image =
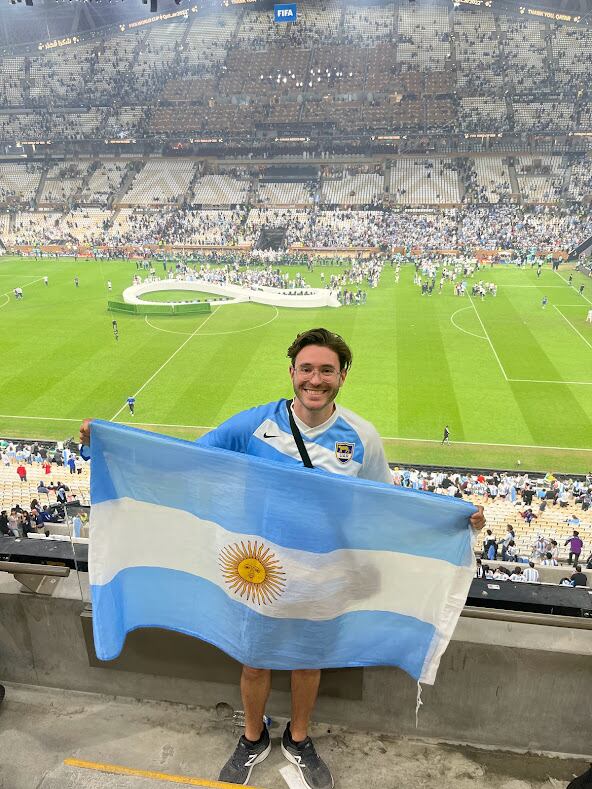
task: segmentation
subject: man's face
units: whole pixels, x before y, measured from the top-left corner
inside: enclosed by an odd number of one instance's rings
[[[347,372],[340,370],[339,358],[336,352],[328,348],[310,344],[300,351],[295,360],[294,366],[290,366],[290,374],[292,381],[295,395],[301,403],[303,407],[310,411],[320,411],[332,404],[345,380]]]

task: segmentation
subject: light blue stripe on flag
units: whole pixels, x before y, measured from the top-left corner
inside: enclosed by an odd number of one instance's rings
[[[472,536],[467,520],[476,509],[467,502],[293,466],[231,452],[198,447],[191,443],[95,420],[92,430],[90,577],[96,653],[103,660],[114,659],[122,649],[126,633],[140,627],[170,628],[208,641],[249,666],[283,669],[396,664],[415,678],[431,683],[462,609],[473,574]]]

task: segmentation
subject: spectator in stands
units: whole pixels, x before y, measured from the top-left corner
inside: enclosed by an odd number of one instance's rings
[[[542,565],[545,566],[558,566],[558,560],[554,559],[551,552],[547,552],[544,559],[543,558]]]
[[[507,568],[503,567],[504,566],[499,566],[495,571],[493,575],[493,580],[501,581],[505,581],[509,580],[510,574]]]
[[[0,513],[0,535],[5,536],[12,536],[9,529],[7,511],[3,509]]]
[[[487,529],[485,538],[483,542],[483,558],[486,558],[490,560],[495,560],[497,557],[498,544],[490,529]]]
[[[512,581],[521,583],[527,581],[522,572],[522,569],[517,565],[510,576],[509,580]]]
[[[573,559],[573,565],[577,564],[583,547],[583,543],[577,530],[574,530],[572,537],[567,539],[564,544],[565,546],[570,545],[569,551],[568,564],[572,565],[572,557]]]
[[[586,568],[588,569],[592,569],[592,553],[590,553],[586,563]]]
[[[539,573],[536,569],[533,561],[530,561],[528,568],[525,569],[523,573],[524,581],[532,583],[539,583]]]
[[[579,586],[586,587],[588,584],[588,580],[586,574],[582,572],[582,568],[579,564],[575,566],[575,571],[570,578],[573,587]]]
[[[37,493],[40,494],[49,495],[49,490],[45,485],[42,479],[38,484],[37,489]]]
[[[529,506],[525,511],[519,513],[524,520],[529,526],[531,522],[538,517]]]
[[[519,560],[518,551],[514,540],[510,540],[506,549],[506,554],[507,560],[511,562]]]
[[[26,468],[23,464],[22,461],[17,467],[16,472],[21,482],[27,482],[27,473]]]
[[[17,508],[12,508],[9,515],[8,520],[8,529],[10,533],[13,537],[21,537],[21,521],[20,516],[16,509]]]
[[[502,543],[501,558],[502,561],[506,561],[506,555],[508,546],[510,542],[515,540],[515,533],[513,528],[511,524],[507,524],[506,529],[506,534]]]
[[[479,557],[476,560],[476,565],[475,578],[479,579],[484,577],[485,573],[484,572],[484,566],[482,565],[482,561]]]

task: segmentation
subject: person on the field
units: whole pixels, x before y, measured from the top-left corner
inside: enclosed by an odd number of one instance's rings
[[[131,396],[127,398],[127,404],[131,415],[134,415],[135,403],[135,399],[137,399],[133,396]]]
[[[447,424],[444,428],[442,443],[442,444],[446,443],[450,443],[450,438],[449,440],[450,433],[448,425]]]

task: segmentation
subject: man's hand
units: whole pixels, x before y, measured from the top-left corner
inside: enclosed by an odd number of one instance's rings
[[[80,443],[86,446],[90,446],[90,426],[93,419],[85,419],[80,427],[80,433],[79,435]]]
[[[484,514],[484,510],[481,505],[477,505],[478,511],[471,516],[470,521],[471,527],[477,531],[481,531],[485,527],[486,521]]]

